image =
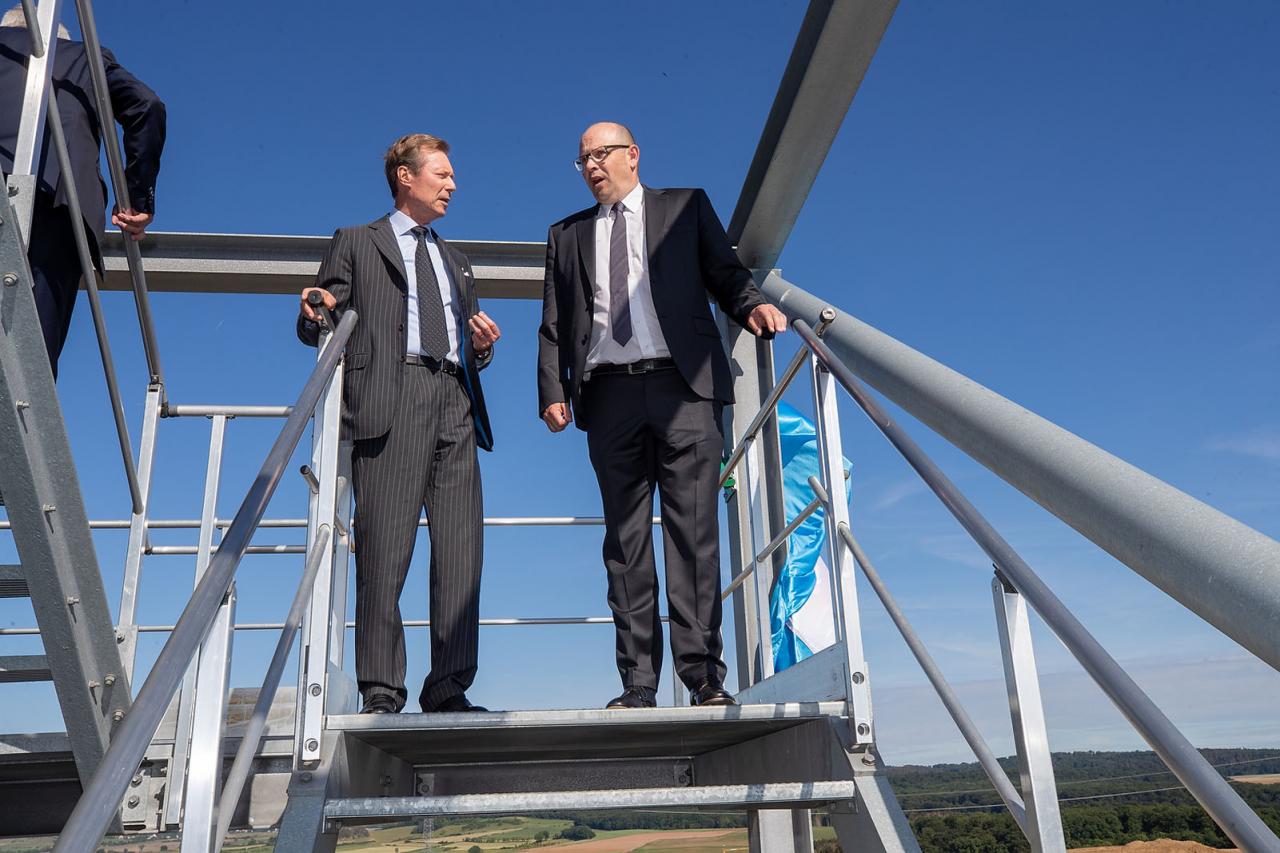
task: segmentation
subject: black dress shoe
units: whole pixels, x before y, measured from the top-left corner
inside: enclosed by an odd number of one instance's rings
[[[653,688],[639,687],[627,687],[622,694],[612,700],[606,705],[606,709],[620,709],[651,708],[656,707],[656,692]]]
[[[473,704],[468,700],[464,694],[459,694],[446,699],[438,705],[430,709],[431,712],[449,713],[460,712],[488,712],[487,708]]]
[[[723,685],[717,681],[707,680],[690,691],[691,705],[696,706],[730,706],[738,704],[733,695],[724,689]]]
[[[363,714],[394,714],[399,712],[392,697],[385,694],[374,694],[366,699],[360,713]]]

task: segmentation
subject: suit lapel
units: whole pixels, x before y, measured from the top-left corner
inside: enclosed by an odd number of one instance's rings
[[[449,268],[454,288],[458,294],[461,308],[462,322],[474,314],[476,304],[474,282],[463,264],[458,251],[436,234],[435,239]]]
[[[369,225],[375,246],[399,273],[401,285],[407,289],[407,275],[400,250],[387,216],[383,217]]]
[[[660,266],[658,260],[660,256],[659,250],[668,230],[669,207],[663,191],[644,187],[646,249],[648,256],[651,287],[659,281],[657,273]]]
[[[596,275],[595,242],[595,235],[596,213],[585,217],[576,224],[575,231],[579,255],[584,271],[584,276],[583,280],[585,297],[588,305],[594,305],[594,290]]]

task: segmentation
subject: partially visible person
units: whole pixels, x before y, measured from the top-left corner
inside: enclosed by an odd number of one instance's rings
[[[65,342],[82,273],[67,200],[69,177],[63,174],[47,131],[34,170],[38,178],[27,251],[35,297],[52,373],[57,377],[59,356]],[[93,261],[102,270],[100,239],[105,229],[106,190],[99,163],[103,124],[97,112],[87,50],[82,42],[71,40],[65,27],[59,26],[51,76]],[[118,64],[110,50],[102,50],[114,120],[123,127],[126,178],[132,209],[113,210],[112,223],[138,241],[154,216],[156,183],[166,132],[166,109],[157,94]],[[31,43],[21,5],[8,10],[0,21],[0,168],[7,176],[12,173],[22,111]]]

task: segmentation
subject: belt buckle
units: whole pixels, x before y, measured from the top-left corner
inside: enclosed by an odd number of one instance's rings
[[[628,375],[636,375],[648,372],[651,367],[649,360],[644,359],[627,364],[626,367]]]

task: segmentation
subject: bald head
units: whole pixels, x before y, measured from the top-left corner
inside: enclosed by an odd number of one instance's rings
[[[578,154],[585,160],[582,173],[589,189],[598,202],[603,205],[610,205],[626,197],[639,182],[638,172],[639,152],[631,132],[625,125],[615,122],[598,122],[588,127],[581,136]]]

